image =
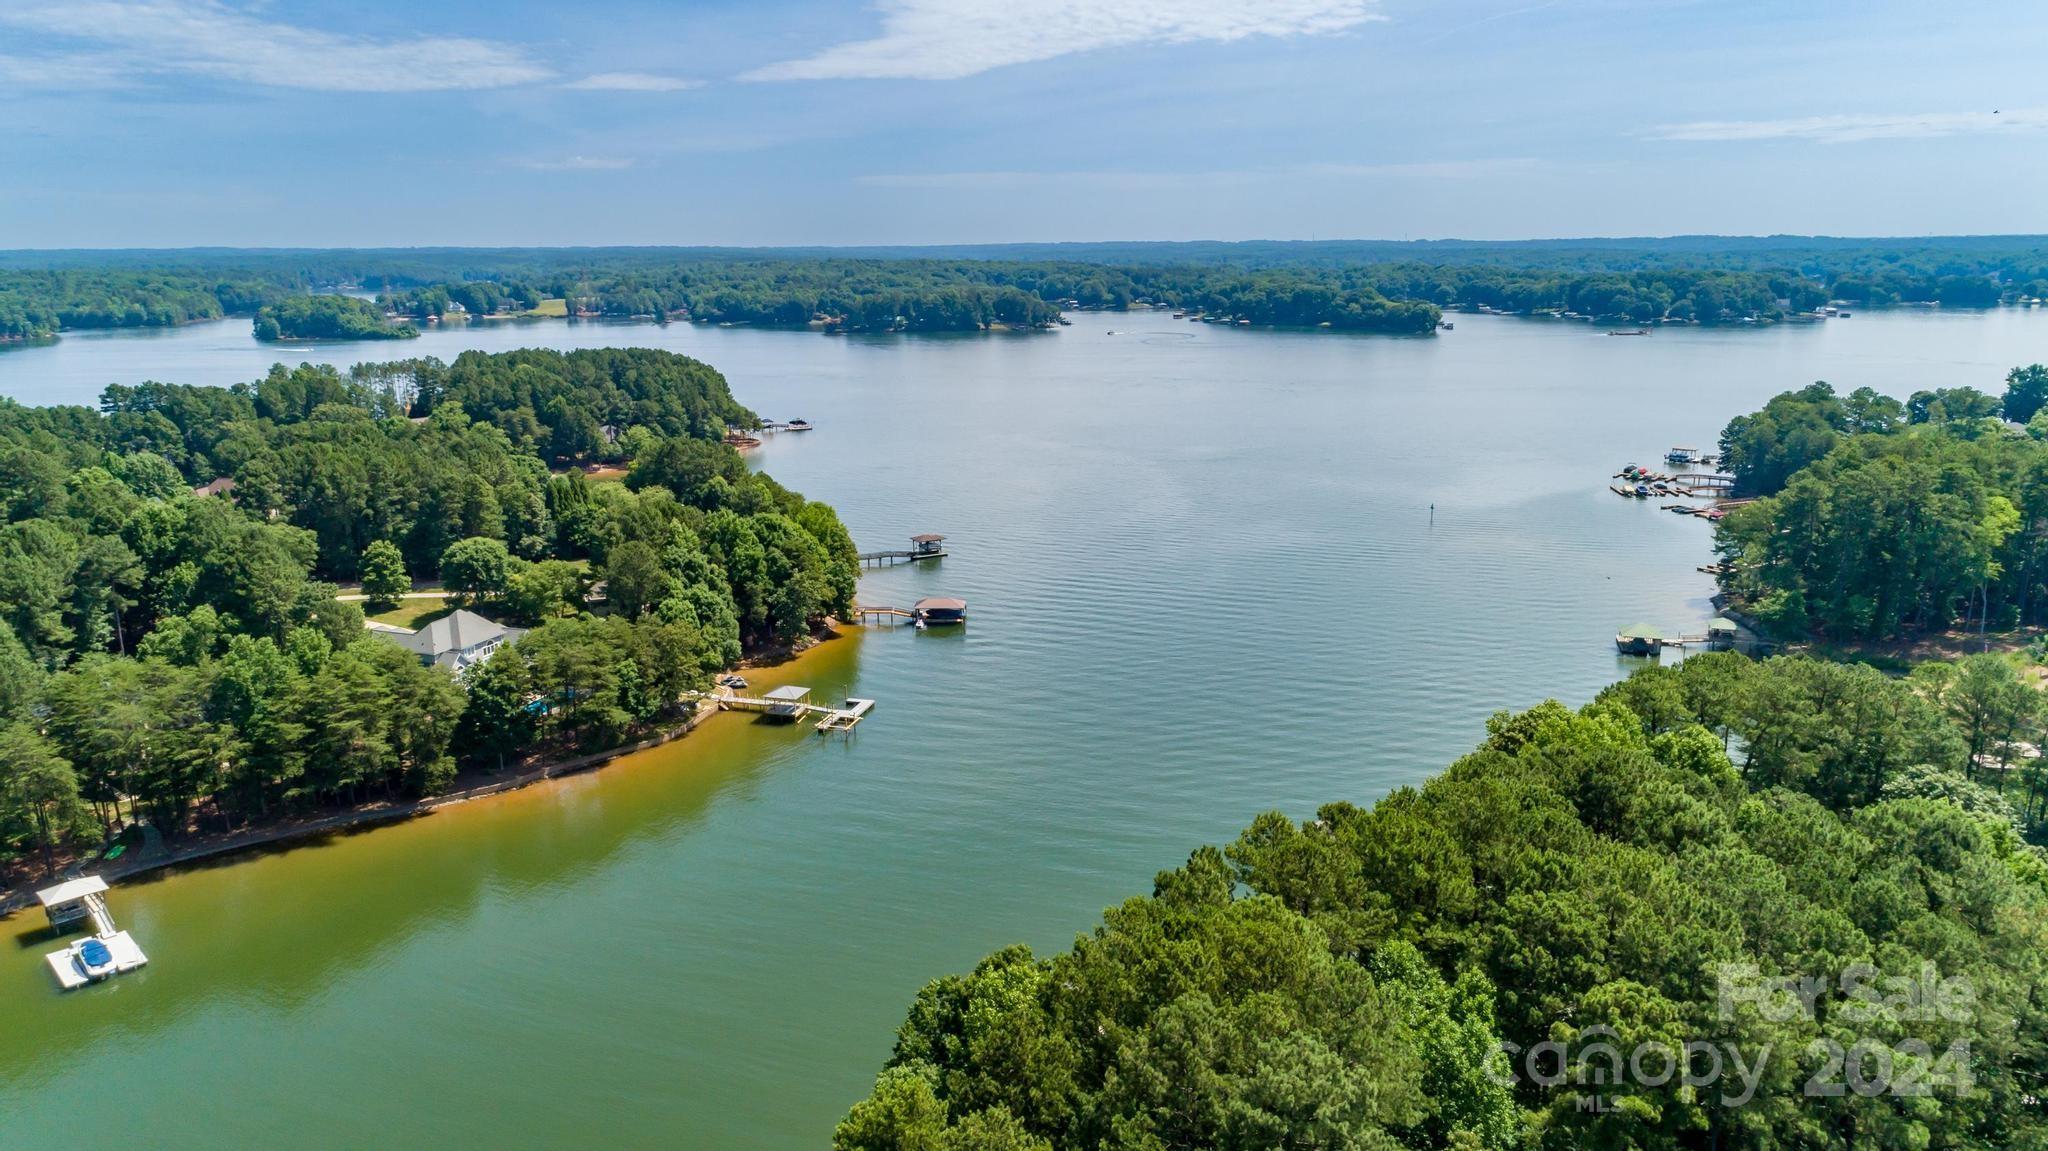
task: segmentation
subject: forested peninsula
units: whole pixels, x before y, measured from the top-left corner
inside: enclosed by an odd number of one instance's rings
[[[1918,685],[1855,665],[1717,653],[1639,672],[1576,712],[1554,702],[1488,722],[1485,743],[1422,787],[1399,789],[1368,809],[1336,801],[1302,824],[1268,813],[1225,848],[1202,847],[1055,957],[1012,946],[918,994],[870,1096],[852,1107],[833,1138],[837,1151],[1099,1148],[1678,1149],[1793,1147],[1829,1149],[2025,1147],[2048,1139],[2034,1091],[2048,1067],[2038,986],[2048,971],[2048,864],[2022,837],[2016,808],[1970,767],[1968,726]],[[1969,991],[1967,1010],[1910,1009],[1889,994],[1932,971]],[[1806,1002],[1745,998],[1789,975],[1817,979]]]
[[[1723,591],[1765,628],[1788,639],[1814,635],[1833,640],[1905,639],[1960,626],[2001,632],[2048,621],[2048,369],[2037,364],[2011,369],[2000,394],[1964,387],[1916,392],[1903,403],[1864,387],[1842,396],[1825,382],[1778,395],[1757,412],[1731,420],[1721,438],[1722,462],[1754,503],[1732,509],[1716,528]]]
[[[418,331],[412,324],[387,320],[383,309],[373,302],[355,297],[330,294],[289,296],[259,309],[254,320],[254,337],[263,342],[305,339],[400,339],[417,337]]]
[[[2033,237],[1834,240],[1823,238],[1682,237],[1613,241],[1031,245],[881,249],[698,249],[626,248],[243,251],[0,252],[0,339],[40,338],[83,328],[157,326],[272,310],[256,327],[263,339],[403,336],[404,327],[334,294],[344,287],[377,294],[391,316],[423,322],[494,316],[646,318],[854,332],[938,332],[1044,328],[1059,322],[1062,309],[1176,308],[1263,325],[1417,334],[1435,331],[1443,309],[1572,314],[1631,322],[1756,323],[1805,313],[1832,300],[1865,307],[1910,304],[1980,307],[2048,297],[2048,245]]]
[[[517,759],[614,747],[677,716],[678,697],[753,650],[799,644],[851,602],[858,569],[851,540],[834,512],[748,470],[721,434],[756,422],[710,366],[669,352],[608,349],[519,352],[362,365],[347,373],[302,365],[232,389],[152,384],[108,387],[98,408],[0,406],[0,866],[43,868],[70,850],[95,847],[119,824],[145,818],[168,838],[378,799],[436,794],[466,767],[492,771]],[[365,628],[363,607],[337,598],[337,582],[359,578],[377,611],[418,581],[434,580],[472,611],[530,631],[457,678]],[[625,482],[591,482],[582,469],[603,462],[629,468]]]

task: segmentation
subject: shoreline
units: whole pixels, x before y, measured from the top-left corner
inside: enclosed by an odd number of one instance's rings
[[[191,836],[180,846],[161,855],[94,868],[89,865],[78,873],[96,875],[112,883],[307,839],[428,815],[438,810],[520,790],[555,779],[592,772],[622,758],[656,748],[686,737],[723,710],[700,700],[686,718],[643,739],[615,748],[532,764],[503,777],[492,777],[448,793],[411,800],[366,805],[300,820],[276,822],[224,834]],[[824,646],[864,633],[860,625],[833,621],[831,632],[798,651],[768,652],[743,660],[736,670],[749,671],[795,667]],[[35,906],[35,890],[61,880],[56,878],[31,879],[0,891],[0,923]]]

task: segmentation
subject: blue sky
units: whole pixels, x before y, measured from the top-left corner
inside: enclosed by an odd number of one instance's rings
[[[1125,0],[884,0],[880,3],[657,3],[652,0],[351,0],[3,0],[0,20],[0,247],[651,243],[840,244],[1122,239],[1523,237],[1788,232],[1857,235],[2048,231],[2048,96],[2038,92],[2048,6],[2012,3],[1754,3],[1743,0]]]

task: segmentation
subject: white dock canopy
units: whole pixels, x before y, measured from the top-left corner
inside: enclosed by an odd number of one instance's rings
[[[805,686],[787,685],[775,688],[766,693],[765,698],[776,702],[800,702],[806,699],[811,693],[811,689]]]
[[[64,882],[37,892],[37,897],[52,924],[60,926],[83,919],[92,918],[99,927],[99,920],[106,917],[104,894],[108,889],[107,883],[99,876],[87,876]],[[106,929],[111,930],[110,918]]]
[[[52,909],[83,900],[86,896],[104,893],[109,889],[107,883],[100,876],[86,876],[64,882],[36,892],[39,903],[47,909]]]

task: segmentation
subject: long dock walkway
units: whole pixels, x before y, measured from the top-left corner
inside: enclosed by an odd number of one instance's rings
[[[726,688],[704,696],[722,710],[745,711],[794,719],[817,717],[815,727],[819,732],[850,731],[876,707],[875,700],[848,698],[846,707],[834,707],[791,698],[781,699],[743,696]]]
[[[943,550],[918,551],[914,550],[885,550],[873,552],[858,553],[857,559],[864,565],[872,563],[878,566],[899,562],[914,562],[942,558],[949,554]]]

